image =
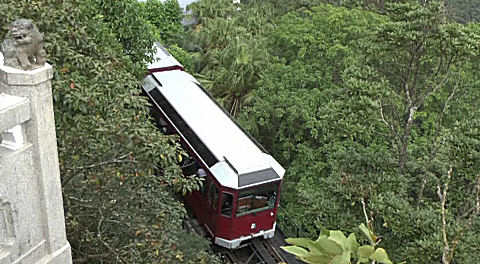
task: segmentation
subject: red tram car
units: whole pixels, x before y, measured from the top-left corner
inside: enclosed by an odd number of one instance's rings
[[[218,245],[228,248],[236,248],[244,241],[256,237],[272,238],[275,232],[277,211],[282,180],[285,169],[271,156],[232,119],[224,109],[205,91],[197,80],[183,70],[183,66],[161,46],[156,44],[156,62],[149,64],[149,75],[145,78],[143,89],[153,103],[157,121],[167,129],[178,134],[183,144],[190,154],[192,162],[183,171],[187,174],[195,173],[200,177],[205,177],[201,191],[194,191],[186,196],[186,204]]]

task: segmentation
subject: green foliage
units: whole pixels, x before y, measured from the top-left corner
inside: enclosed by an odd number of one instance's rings
[[[148,0],[140,3],[141,9],[138,14],[154,26],[153,33],[161,42],[165,44],[175,39],[184,32],[181,24],[180,23],[183,17],[183,11],[179,5],[177,0],[168,0],[164,1],[156,0]]]
[[[3,36],[10,22],[21,17],[32,19],[44,35],[48,61],[54,68],[53,91],[56,129],[66,217],[67,233],[76,262],[106,263],[216,263],[215,258],[206,253],[208,243],[181,230],[181,220],[186,214],[184,207],[176,198],[172,190],[190,190],[198,185],[198,180],[183,179],[178,163],[178,155],[183,153],[175,137],[162,135],[153,124],[148,114],[150,105],[144,97],[139,96],[141,80],[146,72],[144,64],[149,60],[148,53],[156,36],[151,35],[150,24],[135,13],[141,9],[138,1],[89,0],[85,1],[65,0],[44,0],[40,1],[3,1],[0,5],[1,36]]]
[[[99,32],[99,36],[103,38],[111,37],[112,32],[117,37],[119,42],[123,45],[124,53],[130,57],[136,63],[141,64],[149,60],[152,52],[152,48],[151,44],[157,38],[152,34],[154,27],[144,17],[136,15],[124,15],[127,14],[141,14],[143,10],[137,1],[131,0],[124,1],[106,0],[93,0],[88,2],[91,15],[99,22],[103,22],[101,27],[105,27],[110,32]]]
[[[342,232],[337,230],[333,231],[324,230],[319,236],[318,239],[314,241],[306,238],[290,238],[286,241],[293,246],[284,246],[282,249],[297,256],[301,260],[307,263],[318,264],[327,263],[350,264],[353,259],[357,263],[368,263],[373,261],[379,263],[392,264],[385,250],[376,246],[372,239],[372,231],[368,229],[363,223],[359,227],[364,233],[370,241],[370,245],[364,245],[360,246],[354,233],[350,234],[347,238]]]
[[[211,20],[218,18],[225,18],[230,17],[236,13],[236,9],[235,5],[233,1],[227,0],[203,0],[199,1],[195,1],[188,6],[188,10],[192,12],[192,16],[196,19],[199,24],[203,24],[207,23]]]
[[[198,20],[198,24],[191,30],[190,37],[191,49],[195,51],[197,60],[196,70],[202,83],[234,117],[246,105],[252,102],[252,96],[251,92],[257,88],[256,82],[261,78],[259,74],[269,61],[269,55],[265,46],[264,35],[273,29],[273,13],[263,4],[252,3],[248,4],[235,4],[230,1],[209,1],[203,0],[189,5],[193,15]]]
[[[177,45],[173,44],[175,45],[170,45],[168,48],[169,53],[181,63],[184,67],[186,71],[192,73],[194,70],[195,64],[194,66],[194,61],[193,56],[181,48]]]
[[[270,53],[276,56],[263,72],[253,95],[256,100],[240,114],[240,120],[280,162],[288,168],[284,184],[283,199],[287,212],[313,236],[322,225],[334,229],[353,230],[356,222],[363,218],[359,209],[360,201],[365,200],[368,214],[376,219],[371,226],[385,238],[383,244],[396,262],[431,263],[440,262],[443,249],[437,186],[443,183],[447,166],[454,163],[459,174],[454,180],[449,208],[447,228],[453,235],[465,225],[475,200],[475,183],[478,160],[476,139],[472,138],[478,118],[469,113],[479,113],[476,108],[478,77],[479,32],[476,24],[465,26],[449,22],[442,7],[436,4],[401,3],[384,5],[385,15],[325,5],[308,11],[288,14],[279,19],[274,31],[268,35]],[[463,235],[454,257],[460,261],[479,257],[474,251],[477,236],[469,231]],[[478,228],[478,219],[471,228]],[[459,129],[466,124],[468,129]]]
[[[285,16],[271,35],[271,42],[276,43],[272,51],[282,56],[283,59],[269,65],[262,75],[256,95],[259,99],[240,116],[242,121],[282,164],[288,164],[283,194],[287,203],[292,200],[292,207],[287,205],[288,212],[296,216],[296,220],[306,227],[310,227],[313,218],[316,223],[333,228],[353,228],[351,219],[359,219],[355,204],[364,195],[370,191],[378,191],[391,188],[401,183],[401,178],[383,177],[370,182],[372,174],[391,168],[390,155],[385,148],[379,144],[365,144],[361,142],[374,136],[364,137],[357,132],[364,128],[355,124],[356,115],[344,113],[344,117],[353,119],[346,128],[334,126],[337,122],[336,109],[352,103],[336,100],[337,96],[346,90],[340,86],[342,72],[354,59],[358,45],[370,37],[371,29],[381,21],[380,17],[367,12],[329,6],[316,8],[306,16],[291,14]],[[375,168],[369,165],[370,160],[378,160]],[[367,111],[360,119],[370,115]],[[358,102],[351,97],[353,103]],[[337,212],[342,212],[341,218]]]
[[[248,103],[251,99],[251,93],[256,87],[256,83],[260,78],[259,72],[268,63],[268,55],[266,51],[259,43],[254,40],[248,41],[241,41],[233,38],[226,47],[221,50],[212,51],[207,55],[211,56],[210,61],[211,64],[204,68],[202,72],[202,79],[213,80],[210,82],[205,82],[207,89],[220,98],[220,103],[229,110],[232,115],[235,116],[244,103]]]
[[[445,247],[437,189],[444,184],[449,166],[454,166],[454,175],[450,183],[446,228],[448,237],[460,242],[454,245],[454,261],[461,263],[478,262],[480,256],[474,248],[478,241],[479,220],[475,217],[476,182],[480,161],[478,153],[478,123],[480,28],[478,24],[461,25],[450,20],[454,0],[447,3],[447,10],[440,2],[405,0],[366,1],[360,0],[338,1],[267,1],[243,1],[239,6],[228,2],[201,1],[192,9],[200,21],[190,32],[191,40],[188,49],[194,52],[197,73],[201,74],[208,89],[233,113],[237,113],[241,122],[287,169],[282,195],[285,209],[313,237],[321,227],[353,231],[364,216],[359,209],[363,201],[368,218],[375,219],[368,227],[383,235],[383,244],[396,262],[419,263],[439,263]],[[260,66],[240,67],[241,54],[247,54],[251,63],[258,61]],[[465,1],[471,7],[462,9],[474,14],[476,8]],[[462,231],[469,222],[473,218],[470,230]],[[240,108],[233,110],[233,101],[238,101]],[[297,249],[299,254],[308,254],[302,249]]]
[[[449,12],[449,16],[460,23],[480,22],[480,2],[475,0],[446,0],[445,3]]]

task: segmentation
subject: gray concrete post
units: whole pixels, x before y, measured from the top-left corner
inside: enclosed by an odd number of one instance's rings
[[[53,109],[51,80],[53,75],[52,67],[47,64],[43,67],[32,71],[19,70],[4,66],[0,66],[0,97],[0,130],[3,140],[0,146],[0,264],[21,263],[27,264],[34,263],[52,263],[65,264],[72,263],[70,246],[66,238],[65,224],[56,139]]]

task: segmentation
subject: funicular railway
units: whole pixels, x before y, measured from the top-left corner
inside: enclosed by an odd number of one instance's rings
[[[148,96],[153,105],[152,112],[160,129],[167,133],[174,133],[178,135],[182,144],[190,155],[182,168],[185,175],[195,175],[203,179],[203,187],[198,191],[193,191],[185,197],[186,204],[195,217],[185,222],[185,228],[211,238],[214,244],[213,249],[215,253],[220,255],[226,263],[301,263],[279,248],[286,244],[285,235],[277,225],[282,180],[285,170],[274,158],[230,117],[201,86],[197,80],[183,70],[183,66],[160,45],[156,45],[155,61],[149,65],[149,73],[142,86],[144,94]]]

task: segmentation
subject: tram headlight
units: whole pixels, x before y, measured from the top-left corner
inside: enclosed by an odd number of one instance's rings
[[[256,224],[254,222],[253,224],[252,222],[251,227],[252,230],[256,228]]]

